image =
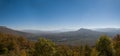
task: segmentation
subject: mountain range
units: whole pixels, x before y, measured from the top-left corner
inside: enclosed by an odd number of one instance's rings
[[[90,29],[80,28],[79,30],[73,31],[63,31],[65,30],[59,31],[47,31],[33,30],[20,30],[22,31],[18,30],[20,31],[12,29],[11,29],[7,27],[3,26],[0,26],[0,33],[4,33],[16,35],[23,36],[31,40],[36,40],[41,37],[43,37],[51,40],[55,42],[55,43],[64,44],[76,45],[79,44],[94,44],[97,39],[102,35],[105,34],[111,37],[111,38],[117,34],[120,34],[120,29],[118,28],[104,28],[94,29]]]

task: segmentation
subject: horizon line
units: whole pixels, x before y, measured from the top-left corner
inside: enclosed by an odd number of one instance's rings
[[[117,28],[118,29],[119,28],[120,28],[120,27],[80,27],[78,28],[79,27],[75,28],[56,28],[52,29],[54,28],[49,29],[45,28],[47,29],[37,28],[35,29],[34,27],[33,29],[28,27],[29,28],[19,28],[6,26],[0,26],[0,27],[4,27],[16,30],[34,30],[47,31],[51,31],[64,30],[69,31],[78,30],[82,28],[85,29],[93,29],[91,30],[98,29],[103,29],[104,28],[105,29],[110,28],[108,29]]]

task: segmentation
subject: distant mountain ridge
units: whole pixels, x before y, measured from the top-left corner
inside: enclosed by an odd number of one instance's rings
[[[35,30],[21,31],[11,29],[7,27],[0,26],[0,33],[14,34],[15,35],[24,36],[32,40],[36,40],[41,37],[43,37],[49,39],[50,39],[55,42],[61,44],[73,44],[71,45],[78,44],[86,44],[84,43],[94,44],[97,39],[102,35],[105,34],[111,37],[115,36],[116,34],[120,34],[120,30],[118,28],[117,30],[113,28],[112,30],[110,29],[102,29],[104,30],[100,29],[96,29],[94,30],[82,28],[78,29],[80,30],[73,31],[59,32],[45,31]]]
[[[120,28],[101,28],[93,30],[96,31],[103,32],[110,36],[113,36],[117,34],[120,34]]]
[[[98,28],[100,29],[95,29],[96,31],[103,32],[120,32],[120,28]]]
[[[84,43],[95,43],[96,40],[102,35],[105,34],[111,37],[115,36],[116,34],[120,34],[119,32],[108,32],[106,31],[106,32],[104,32],[105,30],[104,31],[92,30],[90,29],[81,28],[78,30],[77,31],[66,31],[66,32],[60,32],[60,33],[51,33],[49,32],[48,34],[38,34],[39,36],[44,37],[49,39],[52,39],[54,41],[59,43],[75,44],[75,43],[81,43],[82,42],[83,43],[84,42]],[[35,39],[38,38],[38,37],[32,39]],[[108,29],[107,29],[108,30]],[[114,30],[113,30],[114,31]],[[50,34],[49,33],[50,33]]]
[[[21,36],[30,37],[34,35],[32,33],[22,32],[23,31],[14,30],[4,26],[0,26],[0,33],[10,34],[15,35]]]
[[[51,30],[47,31],[41,30],[22,30],[23,32],[27,32],[39,35],[45,34],[49,34],[58,33],[65,32],[74,31],[71,29],[62,29],[58,30]]]

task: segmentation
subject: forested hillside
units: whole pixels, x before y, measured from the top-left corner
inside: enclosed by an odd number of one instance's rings
[[[33,34],[24,32],[17,30],[12,29],[5,26],[0,26],[0,33],[10,34],[14,35],[23,36],[28,37],[26,38],[32,37],[35,35]]]
[[[112,39],[109,37],[105,35],[99,36],[98,35],[99,39],[96,42],[96,44],[92,46],[91,45],[86,43],[85,45],[78,44],[74,46],[72,45],[66,45],[64,44],[60,45],[55,43],[50,40],[44,38],[40,38],[36,41],[32,41],[27,39],[24,37],[19,36],[15,35],[7,34],[0,33],[0,56],[120,56],[120,35],[117,35]]]

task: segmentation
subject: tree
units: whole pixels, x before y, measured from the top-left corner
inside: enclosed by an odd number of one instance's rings
[[[52,41],[44,39],[45,38],[41,38],[36,42],[35,47],[35,56],[53,56],[55,53],[56,52],[55,45]]]
[[[81,45],[79,48],[80,56],[84,56],[85,52],[84,47]]]
[[[98,56],[98,52],[97,52],[96,48],[93,48],[91,52],[90,56]]]
[[[55,55],[56,56],[73,56],[73,53],[70,47],[66,45],[60,45],[58,46],[57,47],[57,51]]]
[[[114,49],[113,48],[111,39],[107,36],[106,35],[102,35],[98,41],[97,40],[96,48],[99,53],[98,52],[98,56],[114,56]]]
[[[82,46],[72,46],[73,56],[81,56],[80,51],[80,47]]]
[[[25,50],[21,50],[21,52],[20,56],[27,56],[26,51]]]
[[[0,54],[7,54],[8,53],[8,49],[7,48],[3,48],[1,49],[0,50]]]
[[[86,44],[84,47],[84,52],[85,50],[84,55],[86,56],[90,56],[91,48]]]
[[[120,56],[120,35],[116,35],[113,39],[114,48],[116,52],[115,51],[115,56]]]

